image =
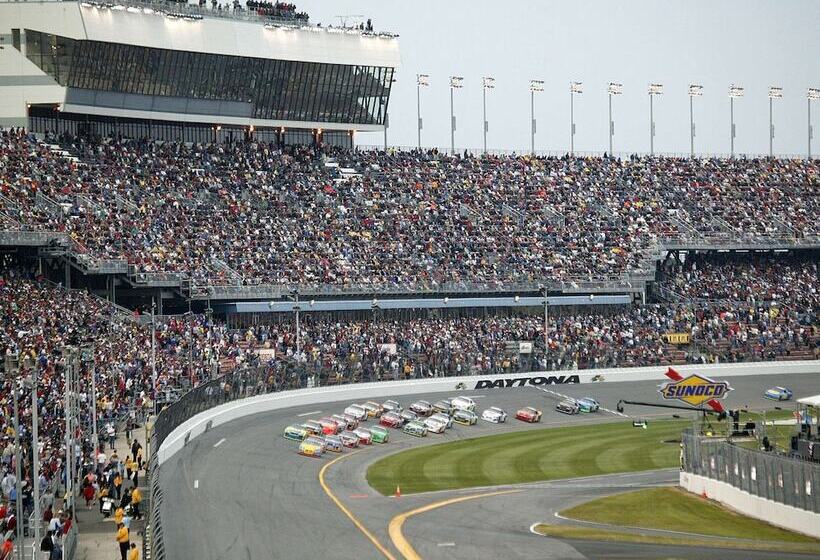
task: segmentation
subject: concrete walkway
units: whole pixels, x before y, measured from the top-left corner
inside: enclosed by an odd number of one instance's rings
[[[115,539],[116,533],[116,525],[112,516],[105,520],[99,510],[99,504],[96,499],[90,509],[86,508],[85,501],[82,497],[78,497],[76,511],[77,524],[79,532],[75,560],[119,560],[120,556],[118,544]],[[142,559],[142,539],[148,502],[148,490],[145,484],[145,470],[139,470],[139,485],[143,498],[140,508],[144,516],[142,520],[131,520],[130,531],[131,543],[136,543]],[[127,441],[124,430],[118,434],[115,446],[118,455],[121,461],[125,460],[126,456],[131,454],[131,443],[135,437],[142,446],[144,465],[147,461],[146,431],[143,426],[133,430],[131,442]],[[133,486],[131,479],[123,481],[123,491]],[[110,456],[111,452],[110,446],[106,443],[104,452]]]

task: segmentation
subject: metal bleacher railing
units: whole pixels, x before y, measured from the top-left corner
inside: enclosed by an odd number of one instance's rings
[[[750,494],[811,512],[820,513],[820,464],[791,458],[784,455],[744,448],[721,439],[696,435],[688,429],[682,436],[683,451],[681,467],[683,471],[723,482]]]

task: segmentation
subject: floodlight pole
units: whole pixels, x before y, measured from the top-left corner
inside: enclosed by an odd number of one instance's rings
[[[574,93],[571,89],[570,93],[571,101],[571,140],[570,155],[574,155],[574,138],[575,134],[574,111]]]
[[[611,158],[613,154],[613,140],[614,124],[612,118],[612,94],[611,90],[608,94],[608,104],[609,126],[609,154]]]
[[[454,114],[454,89],[451,84],[450,91],[450,105],[451,127],[451,154],[455,156],[454,141],[454,133],[456,128],[456,124]]]
[[[773,99],[770,95],[769,100],[769,155],[771,159],[773,156],[773,140],[774,136],[773,113]]]
[[[487,138],[488,124],[486,114],[486,93],[487,89],[486,85],[483,85],[482,90],[483,114],[483,152],[485,156],[487,152]]]
[[[694,145],[695,127],[693,113],[693,97],[691,94],[689,97],[690,101],[689,105],[690,121],[690,157],[694,159]]]
[[[33,472],[32,476],[34,508],[34,541],[39,547],[40,539],[40,533],[42,520],[40,508],[40,487],[39,483],[40,471],[39,435],[37,381],[37,363],[31,364],[31,386],[32,396],[31,400],[32,408],[32,450]]]
[[[534,155],[535,153],[534,144],[536,128],[534,113],[534,95],[535,91],[531,87],[531,149],[531,154]]]
[[[735,131],[735,127],[733,113],[733,101],[734,97],[730,95],[730,157],[734,157],[734,147]]]
[[[654,94],[650,93],[649,95],[650,99],[650,156],[654,156],[654,144],[655,128],[653,108],[653,102]]]
[[[809,160],[812,158],[811,145],[813,137],[813,128],[811,122],[811,102],[812,100],[810,96],[807,100],[807,115],[808,123],[807,156]]]
[[[422,121],[420,111],[420,91],[421,85],[417,77],[417,124],[418,144],[418,148],[421,149],[421,139]]]

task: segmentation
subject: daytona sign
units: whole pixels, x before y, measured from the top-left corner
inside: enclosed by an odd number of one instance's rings
[[[572,375],[562,376],[547,376],[525,377],[509,379],[491,379],[479,380],[476,384],[474,389],[506,388],[547,385],[574,384],[580,383],[580,379],[578,375]]]

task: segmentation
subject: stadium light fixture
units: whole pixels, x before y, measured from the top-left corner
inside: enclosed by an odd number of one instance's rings
[[[690,110],[690,156],[694,158],[694,147],[695,127],[693,109],[693,98],[703,96],[703,86],[696,84],[690,84],[688,90]]]
[[[570,93],[571,105],[570,109],[571,117],[571,139],[570,154],[574,154],[574,138],[576,130],[574,119],[574,95],[583,93],[583,86],[582,82],[571,81],[570,84]]]
[[[813,127],[811,121],[811,102],[820,99],[820,88],[813,88],[809,87],[807,91],[807,110],[808,132],[807,155],[808,159],[812,159],[811,144],[813,137]]]
[[[451,76],[449,81],[450,87],[450,100],[451,132],[451,154],[455,155],[454,140],[454,135],[456,128],[456,119],[454,115],[454,89],[462,89],[464,77],[458,76]]]
[[[609,155],[612,156],[613,150],[614,122],[612,115],[612,95],[622,95],[623,91],[623,87],[621,83],[610,82],[607,87],[609,115]]]
[[[730,156],[734,158],[734,142],[736,135],[736,128],[734,122],[734,117],[733,106],[735,98],[740,98],[744,96],[744,88],[733,84],[730,86],[728,94],[730,99]]]
[[[495,79],[492,77],[482,77],[482,92],[483,114],[483,153],[487,154],[487,142],[488,122],[486,114],[486,93],[488,89],[495,89]]]
[[[769,103],[769,156],[773,158],[773,141],[775,134],[775,130],[773,122],[773,99],[782,99],[783,95],[783,91],[782,87],[770,86],[768,93]]]
[[[648,92],[650,103],[650,156],[654,155],[654,147],[655,127],[653,105],[653,99],[655,96],[663,94],[663,85],[658,83],[650,83],[648,87]]]
[[[423,123],[422,118],[420,112],[420,89],[423,87],[429,87],[430,83],[429,79],[429,75],[425,74],[417,74],[417,122],[418,144],[418,148],[421,149],[421,131],[423,127]]]
[[[531,95],[531,152],[534,156],[535,151],[534,146],[534,142],[537,125],[536,124],[536,120],[534,116],[534,94],[537,92],[544,92],[544,80],[530,80],[529,88]]]

